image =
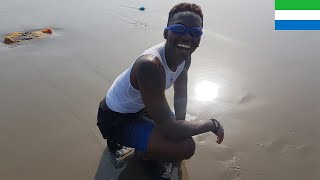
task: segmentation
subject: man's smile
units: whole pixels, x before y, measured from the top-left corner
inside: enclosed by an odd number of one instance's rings
[[[186,44],[179,43],[178,45],[177,43],[177,47],[188,49],[190,49],[190,45]]]

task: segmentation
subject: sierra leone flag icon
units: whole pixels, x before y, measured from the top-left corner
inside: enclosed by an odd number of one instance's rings
[[[320,30],[320,0],[275,0],[275,30]]]

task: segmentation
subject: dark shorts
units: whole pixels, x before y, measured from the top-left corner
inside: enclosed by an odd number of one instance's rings
[[[123,114],[121,113],[115,112],[111,110],[104,110],[99,107],[97,118],[98,121],[97,124],[104,138],[108,140],[114,140],[121,144],[128,147],[132,147],[139,151],[146,152],[147,150],[148,143],[152,130],[155,125],[148,115],[144,109],[136,113]]]

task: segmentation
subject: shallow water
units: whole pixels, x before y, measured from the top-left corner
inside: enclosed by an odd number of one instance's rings
[[[95,124],[97,105],[116,76],[124,70],[146,48],[163,41],[162,32],[167,20],[167,13],[176,2],[165,0],[160,2],[127,0],[117,1],[80,1],[68,0],[61,3],[46,0],[38,1],[6,0],[1,3],[0,12],[0,36],[11,32],[48,27],[56,29],[50,38],[31,41],[15,47],[0,44],[0,134],[1,151],[0,179],[113,179],[129,177],[144,177],[143,170],[130,167],[121,172],[111,168],[103,155],[106,145]],[[204,13],[204,25],[205,31],[199,49],[194,53],[189,75],[189,87],[188,120],[216,117],[225,126],[226,140],[220,145],[215,144],[215,137],[209,133],[194,137],[197,142],[196,155],[185,163],[189,179],[291,179],[319,179],[320,157],[319,131],[320,81],[317,75],[320,70],[320,54],[317,49],[320,35],[318,31],[273,31],[274,6],[273,2],[243,1],[239,2],[219,1],[194,1],[202,6]],[[125,6],[139,7],[142,3],[147,9],[143,12]],[[172,90],[167,93],[168,101],[172,104]]]

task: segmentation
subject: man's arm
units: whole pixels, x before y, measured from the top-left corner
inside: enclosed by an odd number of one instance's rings
[[[149,114],[150,114],[156,125],[156,127],[160,129],[168,139],[175,141],[183,140],[195,135],[211,131],[217,128],[211,120],[191,121],[177,121],[173,119],[170,114],[170,108],[165,97],[165,73],[160,61],[157,57],[153,57],[153,59],[150,59],[150,56],[141,56],[134,65],[134,71],[135,75],[141,95],[142,99]]]
[[[174,84],[174,105],[176,120],[185,120],[186,114],[187,103],[188,99],[187,92],[188,72],[188,70],[190,66],[190,60],[187,60],[183,71],[181,73],[177,79]]]

